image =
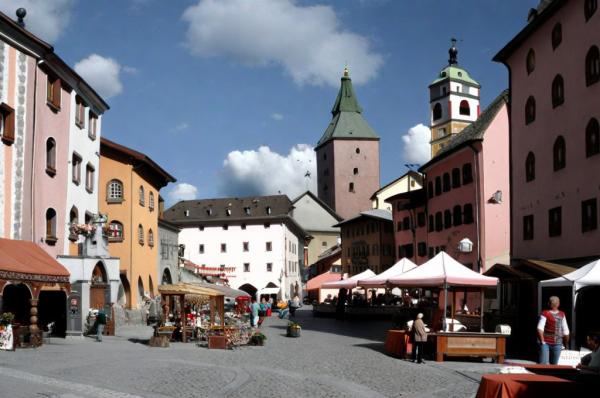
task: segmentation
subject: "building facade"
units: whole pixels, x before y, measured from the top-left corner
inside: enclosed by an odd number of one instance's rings
[[[509,71],[512,108],[510,126],[512,226],[512,251],[514,259],[538,259],[554,261],[569,265],[580,265],[600,256],[598,216],[600,153],[600,111],[597,105],[600,95],[600,13],[597,0],[571,0],[542,1],[538,8],[531,11],[528,24],[493,59],[505,63]]]
[[[332,111],[333,118],[323,135],[315,147],[317,162],[318,184],[318,197],[343,218],[352,217],[360,212],[371,208],[371,194],[379,189],[380,176],[379,147],[379,138],[363,117],[362,112],[352,85],[347,68],[341,80],[341,86]]]
[[[120,275],[123,291],[119,300],[129,308],[136,308],[143,302],[144,296],[152,297],[156,293],[160,280],[156,270],[159,256],[158,233],[159,191],[170,182],[176,182],[175,178],[144,154],[102,138],[100,150],[100,177],[99,184],[100,212],[107,215],[109,219],[108,226],[109,251],[111,256],[120,258]]]
[[[293,206],[288,197],[283,195],[257,197],[206,199],[201,200],[181,201],[165,211],[164,216],[166,220],[180,228],[179,243],[185,247],[183,257],[202,268],[221,268],[231,287],[243,290],[251,294],[275,294],[282,299],[290,299],[296,294],[302,296],[302,286],[301,277],[304,266],[304,248],[309,236],[291,217]],[[228,268],[234,268],[234,273],[224,273]]]
[[[158,224],[158,234],[159,252],[157,264],[157,279],[160,284],[170,284],[179,282],[180,268],[178,253],[179,249],[178,237],[180,230],[174,225],[159,217]]]

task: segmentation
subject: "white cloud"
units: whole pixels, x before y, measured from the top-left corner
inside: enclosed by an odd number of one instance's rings
[[[182,133],[189,128],[189,124],[186,122],[181,122],[171,129],[170,131],[174,133]]]
[[[123,72],[132,75],[136,75],[140,72],[139,71],[137,68],[129,66],[123,66],[122,69]]]
[[[76,72],[82,76],[99,94],[105,98],[109,98],[119,94],[123,91],[123,86],[120,80],[120,73],[122,69],[121,65],[114,59],[101,56],[97,54],[91,54],[90,56],[76,63],[74,68]]]
[[[197,198],[198,190],[195,186],[187,183],[177,183],[173,189],[168,193],[168,197],[171,202],[177,202],[183,200],[192,200]]]
[[[301,144],[293,146],[287,155],[282,155],[272,151],[268,146],[260,146],[258,150],[234,151],[230,152],[224,161],[220,177],[220,188],[221,194],[232,196],[286,194],[292,199],[308,189],[316,193],[317,186],[316,159],[314,150],[310,145]],[[307,172],[310,176],[306,177]]]
[[[431,156],[430,141],[431,133],[429,128],[423,124],[419,124],[409,129],[409,130],[406,134],[402,136],[403,145],[403,157],[405,162],[410,163],[419,164],[421,165],[430,160]]]
[[[24,20],[26,28],[45,41],[52,43],[56,41],[62,34],[69,23],[71,15],[71,10],[74,0],[0,0],[0,10],[13,19],[17,19],[15,13],[18,8],[22,7],[27,10],[27,14]]]
[[[273,113],[269,116],[274,120],[279,121],[284,119],[284,116],[282,114],[278,113]]]
[[[189,24],[186,40],[187,47],[194,56],[211,57],[221,56],[230,57],[244,64],[254,66],[266,66],[279,65],[300,85],[306,84],[319,85],[327,84],[338,86],[343,67],[346,63],[350,66],[354,81],[359,85],[374,78],[383,63],[383,56],[374,52],[368,39],[342,27],[335,12],[332,7],[323,5],[309,6],[299,6],[296,0],[199,0],[197,4],[186,9],[182,17]]]

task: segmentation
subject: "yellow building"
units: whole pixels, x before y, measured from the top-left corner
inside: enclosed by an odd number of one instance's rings
[[[142,302],[143,295],[152,296],[157,293],[157,287],[160,282],[157,275],[158,243],[159,190],[170,182],[177,181],[173,177],[146,155],[102,138],[100,152],[99,195],[99,208],[101,213],[109,215],[109,251],[111,256],[120,258],[120,277],[123,289],[119,299],[128,308],[137,308]]]
[[[410,170],[407,173],[384,186],[377,191],[371,196],[372,206],[373,209],[380,209],[392,212],[392,208],[391,204],[386,202],[387,199],[398,194],[421,189],[423,184],[423,177],[420,173]]]

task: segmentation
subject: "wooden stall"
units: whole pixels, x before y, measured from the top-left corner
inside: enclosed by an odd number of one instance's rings
[[[433,342],[435,349],[435,360],[439,362],[443,361],[445,356],[468,357],[466,356],[487,357],[491,357],[495,359],[496,363],[504,363],[505,356],[506,336],[501,334],[491,333],[448,332],[429,333],[428,339]]]

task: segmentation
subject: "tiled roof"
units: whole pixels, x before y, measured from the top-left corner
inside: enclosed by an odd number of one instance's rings
[[[390,211],[382,209],[374,209],[372,210],[364,211],[360,213],[356,216],[345,220],[333,226],[337,227],[357,220],[361,218],[373,218],[382,220],[387,221],[393,221],[392,214]]]

